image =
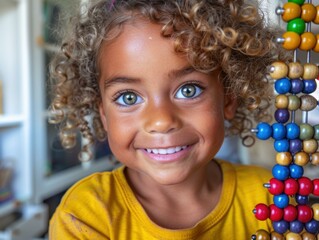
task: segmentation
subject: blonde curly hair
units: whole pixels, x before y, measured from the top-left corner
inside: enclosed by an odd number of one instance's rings
[[[174,40],[176,52],[185,55],[193,67],[199,71],[207,73],[211,72],[218,68],[222,70],[221,77],[227,93],[233,95],[238,101],[238,108],[234,119],[230,121],[228,133],[239,134],[243,137],[252,127],[252,123],[256,122],[269,115],[267,111],[269,104],[262,104],[268,102],[271,92],[269,83],[265,77],[267,73],[267,67],[281,55],[281,50],[274,40],[278,32],[266,26],[264,17],[255,5],[248,5],[242,0],[116,0],[118,1],[101,0],[88,7],[86,12],[79,14],[70,21],[71,28],[63,40],[61,51],[57,53],[50,65],[50,75],[53,98],[50,108],[51,114],[50,122],[60,123],[60,136],[62,144],[66,149],[75,145],[75,133],[78,128],[86,141],[79,156],[80,160],[84,161],[93,158],[90,147],[96,139],[102,140],[106,138],[106,134],[102,126],[98,109],[101,99],[98,83],[99,74],[98,63],[98,55],[102,43],[110,41],[118,36],[123,25],[139,17],[145,18],[154,23],[162,25],[162,36]]]

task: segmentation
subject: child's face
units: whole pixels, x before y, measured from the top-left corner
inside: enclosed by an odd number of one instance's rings
[[[125,25],[122,32],[113,42],[103,45],[100,54],[100,77],[99,84],[102,97],[100,112],[103,124],[108,136],[109,143],[113,153],[119,161],[129,167],[129,171],[133,171],[148,179],[153,180],[161,184],[173,184],[183,181],[200,169],[204,169],[220,148],[224,137],[224,118],[229,119],[233,117],[235,110],[235,103],[229,97],[225,97],[223,86],[218,80],[218,71],[211,74],[200,73],[192,68],[186,58],[176,54],[171,40],[161,37],[160,32],[161,26],[141,21]]]

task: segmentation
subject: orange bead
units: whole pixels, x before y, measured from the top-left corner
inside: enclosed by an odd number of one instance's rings
[[[314,48],[313,49],[314,52],[319,52],[319,34],[317,34],[316,37],[316,43]]]
[[[318,152],[311,154],[311,164],[317,166],[319,166],[319,152]]]
[[[312,205],[313,214],[313,218],[317,221],[319,221],[319,203],[316,203]]]
[[[315,47],[316,43],[316,36],[311,32],[303,32],[305,33],[301,34],[301,42],[299,46],[299,49],[302,50],[307,51],[311,50]]]
[[[303,74],[304,69],[303,68],[302,64],[299,62],[290,62],[288,65],[289,70],[288,71],[288,77],[292,79],[301,77]],[[319,49],[319,46],[318,47]]]
[[[304,3],[301,7],[301,17],[305,22],[309,22],[313,21],[316,17],[316,12],[317,14],[316,7],[312,4],[308,3]]]
[[[289,2],[285,4],[284,5],[283,7],[284,11],[282,15],[282,19],[286,22],[287,22],[293,19],[301,16],[301,8],[298,4],[290,2]]]
[[[282,94],[278,95],[277,95],[275,99],[275,104],[276,108],[281,109],[286,109],[288,106],[288,97],[286,95]]]
[[[315,24],[319,24],[319,5],[317,6],[316,7],[316,15],[313,21]]]
[[[307,153],[312,154],[316,152],[318,148],[318,144],[317,140],[313,139],[309,139],[311,140],[304,140],[303,143],[303,151]]]
[[[271,78],[275,79],[279,79],[287,76],[288,72],[288,66],[283,62],[278,61],[273,63],[272,63],[270,67],[270,74]]]
[[[318,68],[315,64],[307,63],[305,64],[304,65],[304,70],[302,78],[307,80],[316,79],[318,75]]]
[[[283,44],[282,45],[284,49],[289,50],[294,50],[299,47],[301,40],[300,35],[294,32],[285,32],[282,36],[284,40]]]
[[[276,162],[280,165],[286,166],[290,165],[290,164],[292,161],[292,156],[290,152],[278,152],[276,155]]]
[[[295,164],[300,166],[304,166],[308,163],[310,158],[308,154],[304,152],[299,152],[295,154],[294,157],[294,162]]]

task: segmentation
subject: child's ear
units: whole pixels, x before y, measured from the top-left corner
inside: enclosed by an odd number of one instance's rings
[[[234,118],[238,105],[237,98],[232,95],[229,95],[229,94],[225,96],[224,105],[224,117],[226,120],[230,120]]]
[[[107,132],[107,122],[105,112],[103,108],[103,104],[101,102],[99,105],[99,111],[101,120],[105,131]]]

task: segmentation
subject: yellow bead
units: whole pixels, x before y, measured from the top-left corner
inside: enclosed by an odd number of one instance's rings
[[[288,107],[288,97],[286,95],[280,94],[281,95],[277,95],[275,99],[275,107],[279,109],[284,109]]]
[[[302,237],[299,235],[301,234],[290,232],[288,234],[287,232],[286,239],[287,240],[302,240]]]
[[[301,77],[303,74],[303,70],[304,72],[302,64],[298,62],[290,62],[288,65],[289,70],[288,73],[288,77],[292,79]],[[319,35],[318,38],[319,40]]]
[[[304,232],[302,235],[302,240],[317,240],[316,236],[308,232]]]
[[[305,64],[304,65],[304,70],[302,78],[307,80],[316,79],[318,75],[319,69],[318,71],[318,67],[315,64],[307,63]]]
[[[278,233],[274,231],[271,233],[271,240],[285,240],[284,236],[283,235]]]
[[[295,154],[294,157],[294,162],[295,164],[300,166],[304,166],[308,163],[310,158],[308,154],[304,152],[299,152]]]
[[[289,2],[285,4],[284,3],[283,10],[284,8],[284,13],[282,15],[282,19],[287,22],[293,19],[301,16],[301,8],[298,4]]]
[[[314,52],[319,52],[319,34],[316,34],[316,43],[314,48],[313,49]]]
[[[289,50],[294,50],[298,48],[300,44],[301,40],[300,35],[294,32],[285,32],[282,36],[284,39],[284,41],[282,45],[284,49]]]
[[[289,166],[292,161],[292,156],[290,152],[280,152],[276,154],[276,162],[280,165]]]
[[[314,220],[319,221],[319,203],[316,203],[312,205],[313,215]]]
[[[311,164],[317,166],[319,166],[319,152],[318,152],[311,154]]]
[[[313,21],[315,24],[319,24],[319,5],[317,6],[316,7],[316,15]]]
[[[299,48],[301,50],[305,51],[309,51],[313,49],[315,47],[316,43],[316,36],[311,32],[303,32],[305,33],[301,34],[301,42]]]
[[[312,154],[316,152],[318,148],[318,144],[317,140],[313,139],[309,139],[311,140],[307,140],[303,141],[303,151],[307,153]]]
[[[295,111],[299,109],[301,105],[301,101],[299,97],[295,95],[289,95],[288,98],[288,109],[292,111]]]
[[[271,64],[270,69],[270,73],[271,78],[275,79],[279,79],[287,76],[288,72],[288,66],[283,62],[279,62],[279,61]]]
[[[258,231],[257,229],[255,236],[256,234],[256,240],[270,240],[270,236],[268,232],[266,230],[260,229]]]
[[[312,4],[308,3],[304,3],[301,7],[301,17],[305,22],[309,22],[313,21],[316,17],[316,12],[317,14],[316,7]]]

